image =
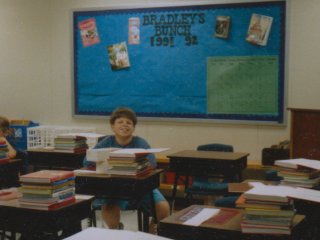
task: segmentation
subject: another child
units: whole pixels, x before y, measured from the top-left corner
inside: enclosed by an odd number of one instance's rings
[[[6,142],[8,148],[8,152],[7,154],[8,158],[12,158],[11,159],[16,157],[17,153],[16,151],[7,140],[6,138],[10,133],[10,123],[8,119],[6,117],[0,116],[0,141]]]

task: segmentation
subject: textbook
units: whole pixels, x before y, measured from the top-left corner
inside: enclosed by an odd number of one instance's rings
[[[318,160],[314,160],[302,158],[297,158],[299,159],[278,160],[276,160],[274,164],[277,166],[289,168],[296,169],[302,168],[300,167],[309,168],[315,170],[320,170],[320,161]]]
[[[126,170],[112,169],[108,170],[108,174],[114,175],[117,176],[125,176],[138,177],[143,176],[149,174],[152,170],[152,168],[148,166],[149,167],[143,167],[145,168],[138,170],[140,169],[130,170]]]
[[[288,195],[289,198],[301,200],[314,202],[316,203],[320,203],[320,192],[319,190],[309,189],[297,187],[296,189],[295,187],[295,191],[290,192]]]
[[[246,200],[244,196],[244,194],[241,194],[235,203],[237,208],[249,208],[260,209],[279,210],[287,208],[287,204],[284,204],[282,205],[276,202],[267,201],[265,202],[257,200],[255,201]]]
[[[288,195],[292,190],[293,188],[285,186],[268,186],[270,185],[266,186],[255,187],[249,190],[244,193],[244,197],[247,199],[257,200],[266,201],[280,202],[285,203],[289,202]]]
[[[75,186],[75,181],[74,177],[72,178],[65,179],[69,181],[67,181],[59,182],[61,181],[53,182],[56,184],[44,184],[30,183],[26,183],[26,182],[21,184],[21,189],[27,189],[44,190],[49,190],[53,192],[66,187],[71,187]]]
[[[320,170],[312,170],[309,168],[301,167],[299,170],[295,169],[287,168],[279,169],[278,172],[278,176],[280,176],[284,178],[289,178],[300,179],[304,180],[311,179],[315,178],[320,177]]]
[[[75,202],[76,202],[76,200],[75,196],[72,196],[57,202],[47,204],[47,203],[29,202],[20,202],[20,206],[22,207],[35,209],[44,210],[48,210],[50,211],[58,209],[62,207],[67,206]]]
[[[83,147],[75,148],[55,148],[56,153],[57,152],[66,153],[73,153],[77,154],[86,153],[87,149],[87,146]]]
[[[11,189],[6,189],[0,190],[0,201],[7,201],[21,197],[21,193],[15,188],[9,188]]]
[[[40,198],[61,198],[62,196],[70,194],[70,193],[75,194],[75,187],[73,186],[68,186],[63,188],[57,190],[57,191],[44,190],[28,189],[20,188],[19,191],[24,194],[23,195],[24,197],[26,196]]]
[[[10,158],[1,158],[0,161],[0,166],[2,164],[9,163],[10,162]]]
[[[43,170],[35,172],[20,176],[20,182],[48,183],[52,183],[57,181],[66,179],[74,176],[74,172],[73,171],[57,170]]]
[[[250,208],[246,208],[245,211],[246,215],[253,215],[266,217],[270,216],[275,217],[287,217],[291,218],[295,215],[295,211],[293,210],[280,210],[266,209]]]
[[[288,226],[288,228],[284,228],[271,226],[259,226],[251,224],[252,225],[248,224],[241,223],[241,229],[242,233],[261,234],[270,234],[285,235],[289,235],[291,234],[291,230]]]
[[[112,157],[130,157],[145,156],[151,153],[156,153],[168,150],[170,148],[151,148],[147,149],[139,148],[125,148],[117,150],[111,152],[109,156]]]

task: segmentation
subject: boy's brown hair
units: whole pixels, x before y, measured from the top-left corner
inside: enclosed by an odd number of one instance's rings
[[[112,126],[118,118],[124,117],[131,120],[132,121],[134,126],[137,124],[137,117],[135,113],[132,109],[125,107],[120,107],[116,109],[115,109],[110,116],[110,120],[109,121]]]

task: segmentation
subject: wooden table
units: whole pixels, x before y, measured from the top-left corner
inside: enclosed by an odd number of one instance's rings
[[[212,218],[198,226],[186,225],[182,223],[187,219],[185,217],[187,213],[190,213],[192,209],[197,208],[217,208],[217,207],[202,205],[192,205],[187,208],[175,213],[168,217],[160,221],[158,232],[159,235],[177,240],[213,240],[211,239],[220,240],[231,240],[229,239],[244,240],[281,240],[300,239],[304,225],[304,215],[295,215],[293,222],[293,226],[291,235],[278,235],[256,234],[245,234],[241,232],[240,223],[242,217],[245,211],[239,209],[223,208],[218,208],[225,213],[223,214],[227,214],[231,217],[225,217]]]
[[[138,210],[141,214],[140,203],[140,202],[145,195],[150,194],[151,204],[153,216],[156,216],[155,207],[154,209],[153,189],[159,188],[160,182],[160,175],[163,170],[157,169],[146,175],[137,177],[120,176],[107,174],[95,173],[76,172],[76,192],[80,194],[85,194],[94,195],[97,197],[112,199],[118,199],[129,200]],[[140,231],[148,231],[148,224],[145,219],[142,219],[140,214],[138,214],[138,227]]]
[[[91,218],[91,204],[94,196],[86,196],[86,199],[80,199],[80,196],[77,196],[76,203],[51,211],[20,207],[17,199],[6,201],[0,201],[0,229],[4,231],[17,232],[22,234],[24,238],[23,239],[41,240],[46,239],[46,240],[53,239],[62,239],[75,233],[81,231],[81,220],[87,218]],[[63,230],[62,236],[58,236],[57,232]]]
[[[169,161],[169,170],[175,172],[175,179],[172,194],[172,203],[174,203],[176,195],[177,187],[178,180],[180,176],[186,176],[185,189],[189,186],[189,176],[204,177],[217,177],[222,178],[230,182],[240,182],[242,179],[242,172],[247,166],[247,157],[249,153],[226,152],[206,151],[188,150],[184,150],[170,155],[168,155]]]
[[[14,187],[16,187],[20,185],[19,180],[19,174],[21,166],[21,160],[19,159],[11,159],[9,162],[0,164],[0,189]]]
[[[83,161],[86,155],[86,153],[70,153],[62,152],[57,150],[35,149],[30,149],[32,150],[28,150],[28,158],[29,164],[33,166],[33,171],[36,171],[44,169],[50,169],[69,170],[73,170],[78,169],[83,167]]]

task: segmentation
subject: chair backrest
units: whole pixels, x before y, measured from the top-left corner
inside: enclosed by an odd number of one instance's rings
[[[287,159],[291,158],[290,157],[290,150],[288,149],[284,149],[278,148],[280,149],[274,148],[264,148],[262,151],[262,165],[268,165],[272,166],[276,160]]]
[[[225,144],[217,143],[211,143],[213,144],[209,144],[199,145],[197,148],[197,150],[202,151],[212,151],[229,152],[233,152],[233,147],[234,146]]]

